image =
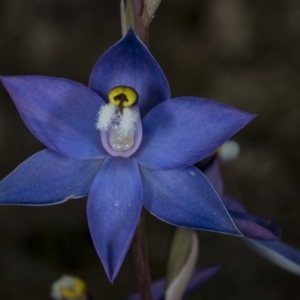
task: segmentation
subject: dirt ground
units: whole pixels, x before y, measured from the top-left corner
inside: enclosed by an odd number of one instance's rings
[[[256,114],[258,118],[234,137],[241,146],[241,154],[236,160],[223,165],[222,169],[226,186],[226,193],[240,200],[252,213],[279,223],[283,230],[283,240],[300,250],[300,130],[300,2],[295,0],[184,0],[163,0],[150,31],[150,50],[167,75],[173,96],[194,95],[216,100]],[[49,299],[50,284],[63,274],[72,274],[82,277],[88,285],[95,299],[124,299],[136,289],[131,253],[130,252],[114,284],[109,283],[91,242],[86,219],[86,199],[76,199],[57,206],[41,207],[26,207],[0,206],[0,298],[7,300],[27,299],[32,300]],[[54,0],[50,1],[24,0],[2,0],[0,4],[0,75],[34,74],[47,75],[72,79],[87,84],[90,70],[100,55],[120,38],[119,1],[91,0]],[[224,269],[212,280],[196,292],[190,295],[190,299],[275,300],[300,299],[300,278],[276,267],[255,254],[242,243],[241,239],[213,233],[199,232],[200,244],[199,264],[214,262],[224,262]],[[44,148],[31,134],[24,125],[7,93],[1,85],[0,90],[0,178],[5,176],[30,155]],[[149,252],[152,274],[154,279],[164,276],[168,247],[174,228],[148,215]]]

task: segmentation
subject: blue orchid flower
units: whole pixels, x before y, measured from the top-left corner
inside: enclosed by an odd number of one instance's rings
[[[207,99],[192,97],[182,97],[171,99],[168,83],[162,71],[147,49],[131,29],[124,38],[112,47],[101,57],[92,70],[88,87],[70,80],[43,76],[2,76],[1,80],[14,102],[23,120],[34,136],[49,148],[30,157],[0,183],[0,203],[19,205],[46,205],[60,203],[69,199],[88,195],[87,212],[89,227],[95,247],[109,279],[113,281],[117,274],[127,252],[137,226],[142,206],[159,219],[174,225],[237,235],[241,235],[215,191],[205,177],[193,164],[209,155],[239,130],[253,119],[253,115]]]

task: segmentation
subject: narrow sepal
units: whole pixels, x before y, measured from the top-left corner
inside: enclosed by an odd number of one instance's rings
[[[14,171],[1,181],[0,186],[0,204],[31,205],[43,205],[54,204],[65,201],[72,198],[76,198],[86,196],[89,192],[92,183],[101,165],[102,160],[76,160],[65,157],[51,150],[47,149],[35,154],[22,163]]]
[[[206,177],[217,193],[220,197],[223,195],[224,187],[224,185],[222,177],[220,170],[220,162],[218,157],[216,157],[210,165],[206,167],[204,171],[203,172]]]
[[[142,117],[146,113],[153,107],[159,103],[170,98],[170,93],[168,83],[161,69],[148,50],[136,36],[133,30],[129,30],[126,36],[102,55],[94,67],[90,75],[89,86],[100,95],[103,99],[107,99],[107,95],[111,89],[117,86],[127,86],[132,88],[138,93],[138,103]]]
[[[236,200],[230,197],[226,196],[222,196],[221,198],[224,204],[238,229],[243,233],[245,237],[266,240],[276,240],[280,239],[281,235],[281,228],[274,222],[269,220],[265,220],[258,217],[254,215],[248,213],[245,207]]]
[[[279,228],[278,225],[271,221],[266,221],[256,216],[246,213],[240,213],[228,210],[228,211],[232,218],[234,223],[240,231],[246,237],[265,240],[278,240],[280,237],[278,230],[277,229],[274,233],[271,229]]]
[[[221,194],[221,197],[222,201],[227,209],[232,211],[242,213],[246,213],[247,211],[245,207],[239,202],[236,200],[232,198],[227,196],[222,196]]]
[[[140,147],[136,155],[137,161],[144,166],[153,169],[174,169],[181,168],[192,165],[206,157],[212,153],[238,131],[252,120],[255,116],[220,103],[201,98],[191,97],[181,97],[162,102],[152,109],[143,119],[143,139]]]
[[[288,245],[282,242],[278,241],[264,241],[255,239],[251,239],[245,238],[244,240],[246,244],[256,252],[262,256],[266,259],[285,270],[294,274],[300,276],[300,251],[295,249]]]
[[[88,199],[87,210],[88,221],[93,241],[108,277],[111,282],[115,279],[126,255],[134,234],[139,218],[142,205],[142,192],[141,181],[137,164],[135,160],[131,158],[126,158],[108,157],[104,162],[92,185]]]
[[[192,166],[183,169],[162,171],[160,170],[152,170],[144,167],[140,167],[144,194],[144,205],[148,211],[158,218],[168,223],[178,226],[206,230],[235,235],[241,235],[235,226],[227,211],[215,191],[202,173],[196,167]]]
[[[100,138],[100,134],[96,127],[97,114],[101,106],[105,103],[97,94],[87,87],[79,83],[70,80],[58,78],[42,76],[9,76],[0,78],[15,104],[25,124],[37,139],[51,149],[55,151],[70,157],[80,159],[98,159],[107,156],[106,152],[103,148]]]

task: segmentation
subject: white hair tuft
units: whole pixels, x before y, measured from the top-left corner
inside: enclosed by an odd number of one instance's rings
[[[100,130],[108,130],[110,125],[112,121],[116,116],[116,111],[117,107],[109,103],[110,104],[104,105],[102,106],[98,114],[98,118],[96,124],[96,128]]]
[[[139,117],[139,113],[128,108],[124,108],[123,113],[124,114],[120,115],[120,134],[123,136],[127,136],[127,135],[135,130],[135,125]]]

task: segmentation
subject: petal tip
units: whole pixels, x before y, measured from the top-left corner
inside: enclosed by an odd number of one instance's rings
[[[116,275],[113,275],[111,276],[107,274],[109,280],[111,284],[113,284],[115,279]]]
[[[230,230],[227,230],[220,233],[222,233],[235,236],[238,237],[244,237],[243,233],[237,229],[237,228],[234,224],[234,228]]]
[[[0,76],[0,79],[3,85],[6,87],[6,85],[14,79],[18,77],[19,76]]]
[[[107,277],[111,284],[113,284],[120,270],[120,269],[125,257],[121,257],[116,265],[112,266],[107,264],[101,257],[99,253],[98,253],[103,265],[105,273],[106,273]]]
[[[248,117],[249,121],[250,122],[259,116],[256,114],[248,113]]]

